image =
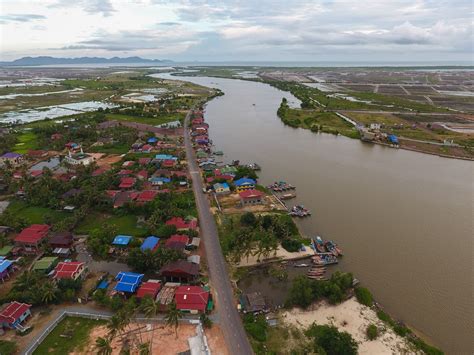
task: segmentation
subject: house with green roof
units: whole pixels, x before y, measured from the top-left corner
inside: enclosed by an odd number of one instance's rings
[[[35,271],[48,273],[50,271],[56,266],[59,260],[57,257],[44,257],[34,263],[33,268],[34,272]]]

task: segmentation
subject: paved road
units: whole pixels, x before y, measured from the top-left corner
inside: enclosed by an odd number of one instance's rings
[[[232,287],[229,279],[226,264],[221,249],[218,237],[217,227],[213,216],[210,211],[210,204],[206,195],[202,192],[203,186],[200,172],[197,164],[190,137],[189,130],[186,128],[184,134],[187,160],[190,174],[192,178],[193,186],[199,217],[200,227],[208,264],[210,279],[216,300],[216,306],[218,309],[220,317],[220,325],[223,331],[228,349],[231,354],[240,354],[244,355],[253,353],[236,307],[234,300]],[[191,111],[186,117],[184,126],[188,127]]]

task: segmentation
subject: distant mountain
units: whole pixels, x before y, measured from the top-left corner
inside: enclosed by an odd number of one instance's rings
[[[0,62],[0,66],[32,66],[47,65],[92,64],[130,64],[134,63],[155,64],[161,64],[172,63],[172,60],[161,60],[153,59],[155,60],[141,58],[136,56],[120,58],[120,57],[107,58],[95,57],[62,58],[57,58],[49,56],[40,56],[36,57],[24,57],[8,62]]]

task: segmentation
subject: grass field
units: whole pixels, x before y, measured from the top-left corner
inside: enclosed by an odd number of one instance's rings
[[[46,354],[55,355],[53,354],[61,355],[75,352],[79,353],[90,341],[89,336],[93,328],[105,324],[105,321],[99,321],[90,319],[75,317],[67,317],[59,323],[55,329],[49,334],[34,352],[37,355]]]
[[[86,217],[78,226],[75,231],[76,233],[81,234],[89,234],[93,230],[102,228],[105,224],[112,225],[116,226],[118,233],[122,234],[131,235],[136,237],[145,236],[147,232],[146,228],[137,227],[137,217],[133,215],[119,216],[112,216],[96,214],[91,214]]]
[[[28,132],[21,133],[18,137],[17,136],[18,142],[15,146],[13,151],[19,153],[24,154],[28,152],[28,150],[33,150],[38,149],[37,141],[37,137],[35,133],[30,131],[26,131]]]
[[[42,207],[30,206],[22,201],[14,201],[8,206],[7,210],[18,216],[24,217],[30,224],[41,224],[47,221],[53,223],[62,219],[70,215],[66,212],[60,211]]]

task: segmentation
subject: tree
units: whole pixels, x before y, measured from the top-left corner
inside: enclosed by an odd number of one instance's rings
[[[111,355],[112,353],[112,349],[110,339],[101,337],[100,337],[98,338],[97,338],[95,343],[96,343],[97,354],[100,355]]]
[[[309,280],[305,275],[300,275],[294,279],[286,302],[288,306],[296,305],[300,306],[304,308],[308,307],[314,299],[311,280]]]
[[[46,281],[41,287],[41,300],[45,303],[47,304],[52,302],[57,299],[57,295],[58,289],[56,285],[51,281]]]
[[[140,309],[144,314],[146,318],[151,318],[156,317],[156,316],[159,311],[159,303],[155,302],[153,298],[146,296],[141,300]],[[153,345],[154,324],[152,326],[151,340],[149,343],[149,347],[150,353],[152,353]]]
[[[240,219],[240,223],[245,226],[249,226],[253,227],[255,226],[257,222],[257,218],[255,216],[252,212],[247,212],[243,214]]]
[[[167,325],[175,328],[175,335],[177,339],[177,330],[179,325],[179,321],[182,317],[183,316],[181,311],[177,309],[175,301],[169,305],[165,319]]]
[[[356,355],[357,353],[358,346],[350,334],[346,332],[339,332],[336,327],[327,325],[318,325],[314,323],[305,334],[314,339],[314,349],[316,353],[320,347],[325,351],[327,355]]]
[[[120,334],[123,330],[125,328],[125,324],[120,314],[116,313],[110,319],[107,324],[108,332],[108,337],[111,339]]]

